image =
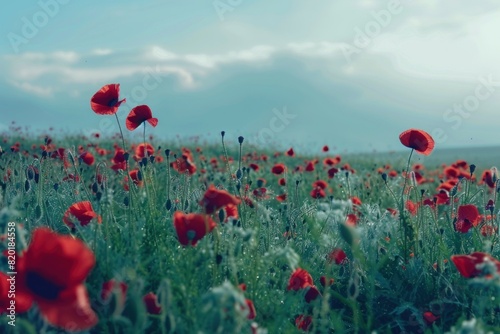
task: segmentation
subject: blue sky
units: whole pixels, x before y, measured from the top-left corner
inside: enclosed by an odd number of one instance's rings
[[[121,83],[121,94],[127,98],[127,104],[120,108],[119,115],[122,123],[131,107],[147,103],[159,121],[158,127],[147,131],[159,137],[186,137],[199,135],[207,139],[216,138],[222,129],[234,138],[242,134],[252,143],[263,145],[277,144],[305,149],[329,145],[340,151],[386,151],[400,148],[398,134],[408,128],[420,128],[433,134],[439,147],[500,145],[497,120],[500,97],[500,50],[500,7],[493,1],[485,0],[479,5],[464,0],[448,1],[372,1],[342,1],[320,0],[312,2],[293,0],[150,1],[110,0],[103,1],[42,0],[8,2],[0,15],[0,116],[0,129],[5,129],[12,122],[35,129],[55,128],[70,132],[113,134],[117,129],[113,119],[94,114],[89,107],[90,96],[107,83]]]

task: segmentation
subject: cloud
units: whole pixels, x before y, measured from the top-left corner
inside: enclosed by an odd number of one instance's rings
[[[35,85],[28,82],[22,82],[12,81],[11,84],[15,87],[27,93],[28,93],[41,97],[50,97],[52,96],[54,92],[53,88],[45,86],[45,87]]]

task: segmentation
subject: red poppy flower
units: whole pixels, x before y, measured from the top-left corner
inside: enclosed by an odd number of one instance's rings
[[[499,273],[500,271],[500,261],[492,257],[489,254],[481,252],[475,252],[469,255],[455,255],[450,258],[462,276],[466,278],[472,278],[481,275],[481,270],[477,268],[477,265],[484,263],[485,261],[489,261],[493,262],[496,266]]]
[[[295,324],[298,329],[305,331],[309,331],[310,328],[312,324],[312,317],[310,316],[299,315],[295,320]]]
[[[409,200],[407,200],[405,204],[405,207],[412,216],[414,216],[417,214],[419,206],[419,203],[414,203],[413,201]]]
[[[430,325],[439,319],[440,317],[433,314],[432,312],[428,311],[423,313],[423,317],[427,325]]]
[[[407,147],[414,149],[419,153],[425,155],[429,155],[432,151],[435,144],[433,138],[426,132],[422,130],[414,129],[409,129],[400,134],[399,138],[402,144]]]
[[[326,144],[324,147],[323,145],[322,151],[324,152],[328,152],[329,150],[329,148]]]
[[[257,171],[259,170],[259,165],[254,163],[250,163],[252,164],[249,164],[249,166],[252,170]]]
[[[68,208],[64,214],[63,218],[63,222],[70,227],[73,228],[75,227],[75,223],[78,221],[81,226],[85,226],[89,224],[92,219],[97,218],[99,224],[102,222],[101,216],[94,212],[90,201],[82,201],[73,204]]]
[[[147,143],[141,143],[136,146],[135,153],[135,159],[138,160],[142,159],[142,158],[146,157],[146,152],[148,157],[154,155],[154,148],[151,144]]]
[[[304,288],[315,285],[313,284],[313,280],[312,277],[306,270],[299,268],[297,268],[292,274],[289,280],[288,287],[287,285],[287,290],[293,290],[297,291]]]
[[[282,202],[286,201],[287,195],[288,194],[284,193],[276,196],[276,200],[280,201],[278,202]]]
[[[241,200],[235,197],[226,191],[222,190],[216,189],[214,185],[210,185],[206,191],[203,197],[199,203],[204,209],[205,213],[211,214],[224,207],[230,204],[236,205],[240,204]]]
[[[247,316],[247,319],[252,320],[256,317],[256,311],[255,307],[253,303],[250,299],[246,299],[245,302],[248,308],[249,312]]]
[[[306,166],[305,169],[305,171],[311,172],[315,170],[315,161],[309,161]]]
[[[339,170],[336,168],[331,168],[326,172],[328,173],[328,177],[331,178],[332,178],[336,175],[334,174],[337,174]]]
[[[286,168],[284,164],[277,164],[272,167],[271,172],[276,175],[278,175],[282,174],[285,170]]]
[[[94,164],[95,160],[94,156],[89,152],[83,152],[79,157],[84,163],[90,166],[91,166]]]
[[[355,215],[357,214],[348,214],[346,220],[346,224],[350,226],[356,226],[359,220],[359,218]]]
[[[179,210],[174,213],[173,223],[177,233],[179,242],[184,246],[190,245],[195,246],[199,240],[201,240],[206,234],[211,232],[216,226],[216,223],[208,215],[200,214],[185,214]]]
[[[286,153],[287,156],[294,157],[295,155],[295,153],[293,149],[294,148],[290,148]]]
[[[328,255],[328,259],[330,262],[334,262],[333,261],[338,265],[340,265],[346,263],[348,260],[346,253],[341,249],[340,248],[336,248]]]
[[[129,172],[130,177],[134,184],[138,186],[139,187],[143,185],[142,173],[141,173],[139,169],[134,169]],[[126,183],[126,188],[128,188],[128,183]],[[124,189],[128,191],[130,189]]]
[[[308,304],[309,303],[317,298],[320,294],[319,290],[315,287],[317,286],[310,286],[308,290],[305,295],[305,300]]]
[[[473,227],[477,226],[480,220],[480,215],[478,210],[476,206],[472,204],[464,205],[459,206],[458,211],[458,216],[454,224],[455,230],[462,233],[466,233]]]
[[[312,188],[317,188],[326,189],[328,187],[328,183],[326,181],[320,180],[315,181],[312,185],[314,187]]]
[[[126,125],[127,129],[131,131],[135,129],[140,126],[144,122],[146,121],[155,128],[158,123],[158,119],[152,117],[152,112],[149,106],[145,105],[140,105],[133,108],[130,112],[126,119]]]
[[[493,175],[491,171],[492,170],[485,170],[482,174],[480,184],[485,184],[489,186],[487,187],[493,188],[495,187],[495,183],[493,180]]]
[[[158,302],[157,296],[152,292],[150,292],[143,297],[143,301],[146,307],[147,312],[150,314],[155,314],[157,315],[161,313],[161,306]]]
[[[238,212],[238,207],[235,205],[231,203],[228,203],[224,208],[226,215],[226,222],[228,217],[236,218],[237,219],[239,217]]]
[[[36,302],[42,315],[51,325],[71,331],[82,331],[91,328],[99,321],[91,307],[84,281],[95,264],[95,259],[93,254],[81,240],[68,236],[62,236],[45,227],[41,227],[34,230],[30,244],[26,251],[18,258],[16,282],[16,305]]]
[[[315,199],[323,198],[326,197],[326,194],[324,190],[318,187],[316,188],[315,188],[310,192],[310,196]]]
[[[253,192],[252,192],[255,197],[259,199],[268,199],[269,197],[269,195],[267,193],[267,188],[263,187],[261,187],[253,190]]]
[[[195,164],[193,162],[193,158],[191,153],[189,149],[184,148],[182,149],[183,153],[182,156],[174,161],[170,163],[170,167],[182,174],[185,173],[189,173],[187,174],[192,175],[196,172],[197,168]]]
[[[91,109],[96,113],[102,115],[111,115],[117,112],[119,107],[122,103],[126,101],[125,99],[119,100],[119,84],[109,84],[104,86],[97,92],[92,96],[91,101]]]

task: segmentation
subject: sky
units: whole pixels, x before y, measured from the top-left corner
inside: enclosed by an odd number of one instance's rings
[[[142,1],[122,0],[87,1],[65,0],[40,0],[36,1],[8,1],[0,16],[0,130],[6,130],[11,123],[41,132],[53,127],[59,132],[110,135],[118,131],[115,118],[95,114],[90,108],[90,97],[105,84],[119,83],[122,97],[127,99],[117,114],[122,126],[129,111],[137,105],[148,104],[159,121],[157,128],[147,127],[146,132],[160,138],[185,138],[200,136],[208,140],[217,139],[221,130],[225,130],[229,141],[243,135],[249,143],[264,146],[278,145],[306,151],[327,145],[340,152],[387,151],[400,149],[399,134],[410,127],[425,130],[433,136],[438,148],[500,145],[499,127],[500,85],[500,7],[492,0],[484,0],[479,4],[464,0],[421,1],[403,0],[378,1],[220,0],[183,1],[173,0]],[[141,138],[142,130],[135,130],[131,138]]]

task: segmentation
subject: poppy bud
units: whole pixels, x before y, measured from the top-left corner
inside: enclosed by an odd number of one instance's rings
[[[469,166],[470,172],[470,173],[472,176],[476,168],[476,165],[472,164]]]
[[[97,193],[98,189],[98,185],[95,181],[92,186],[92,191],[95,193]]]
[[[167,199],[165,206],[165,207],[169,212],[172,206],[172,201],[169,199]]]
[[[142,172],[139,170],[137,173],[137,179],[140,181],[144,180],[143,179]]]
[[[128,196],[124,198],[123,202],[125,206],[128,206],[129,204],[129,200]]]
[[[219,218],[219,221],[222,222],[224,221],[225,217],[225,213],[224,209],[220,209],[218,214]]]
[[[239,136],[238,139],[239,144],[242,144],[244,140],[244,137],[243,136]]]
[[[236,176],[238,180],[241,180],[242,176],[242,172],[241,169],[238,169],[236,173]]]
[[[147,166],[148,161],[149,160],[145,157],[141,159],[141,162],[143,166]]]
[[[37,183],[39,182],[39,173],[35,172],[34,179],[36,184]]]
[[[149,158],[151,163],[154,163],[155,161],[155,156],[153,155],[152,154]]]
[[[25,192],[28,192],[30,189],[30,184],[28,180],[26,178],[25,183]]]
[[[46,158],[48,154],[47,151],[43,150],[42,153],[42,158]]]
[[[54,190],[57,191],[59,186],[58,183],[55,183],[53,186]]]
[[[127,152],[126,151],[123,155],[124,161],[128,161],[130,154]]]
[[[96,196],[97,201],[100,201],[102,197],[102,192],[98,192],[97,191]]]
[[[171,153],[170,149],[165,149],[165,151],[164,152],[166,157],[168,158],[170,155],[170,151]]]
[[[225,131],[221,131],[221,136],[223,139],[225,135]]]
[[[27,177],[30,181],[31,180],[34,178],[34,173],[32,167],[30,167],[32,166],[28,167],[26,171]]]

